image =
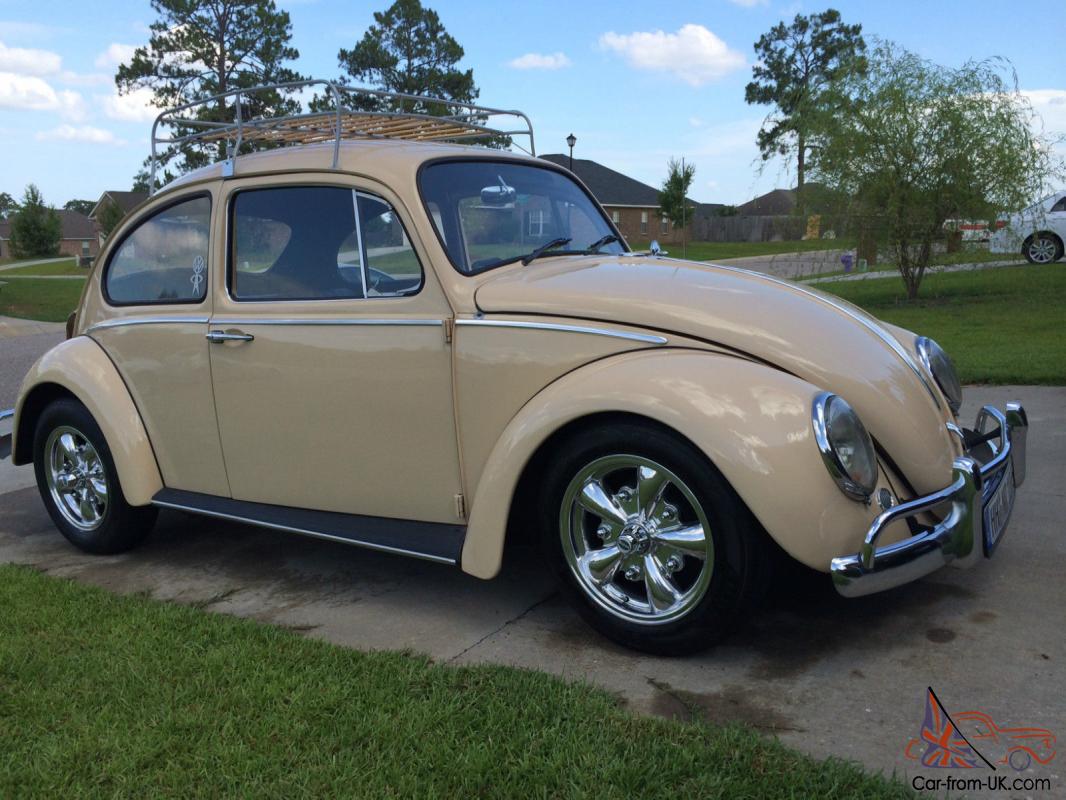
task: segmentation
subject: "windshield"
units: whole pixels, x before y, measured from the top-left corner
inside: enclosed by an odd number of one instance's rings
[[[420,188],[424,202],[453,265],[464,274],[473,274],[519,260],[554,240],[570,240],[558,249],[558,254],[583,253],[614,232],[599,206],[570,178],[552,169],[512,162],[463,160],[430,164],[421,171]],[[625,248],[620,242],[610,242],[599,248],[602,253],[622,253]]]

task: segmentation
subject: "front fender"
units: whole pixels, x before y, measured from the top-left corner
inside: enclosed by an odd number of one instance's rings
[[[565,375],[532,398],[508,424],[489,457],[473,498],[462,556],[462,570],[479,577],[492,578],[500,568],[510,506],[523,471],[536,452],[555,431],[580,418],[605,412],[622,412],[644,416],[671,428],[698,446],[718,468],[768,532],[786,552],[803,563],[824,573],[834,556],[855,551],[876,515],[874,508],[845,498],[828,474],[813,437],[810,408],[820,388],[771,367],[727,355],[680,349],[634,352],[605,359]]]
[[[101,347],[89,337],[81,336],[63,342],[46,353],[30,370],[22,383],[16,408],[12,453],[14,464],[30,463],[33,459],[32,442],[42,399],[56,394],[58,390],[72,394],[87,408],[103,432],[115,464],[120,485],[127,502],[135,506],[149,504],[153,496],[164,486],[150,441],[138,411],[118,371]]]

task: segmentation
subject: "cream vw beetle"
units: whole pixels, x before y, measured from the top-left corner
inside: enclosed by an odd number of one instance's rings
[[[652,652],[677,653],[707,646],[733,626],[769,581],[768,566],[777,550],[830,577],[843,596],[864,595],[914,580],[947,564],[968,567],[994,552],[1025,474],[1026,414],[1019,404],[984,408],[971,429],[957,421],[962,393],[949,358],[933,341],[879,322],[851,305],[800,285],[742,270],[631,252],[587,189],[566,170],[527,155],[441,142],[492,131],[471,117],[345,112],[324,117],[325,142],[251,153],[194,171],[152,196],[109,236],[64,342],[43,356],[26,377],[15,413],[13,460],[34,464],[41,496],[58,528],[75,546],[100,554],[125,550],[148,534],[159,508],[179,509],[451,564],[486,580],[498,574],[506,537],[522,527],[538,536],[543,557],[589,624],[614,640]],[[239,123],[241,140],[312,141],[305,118]]]

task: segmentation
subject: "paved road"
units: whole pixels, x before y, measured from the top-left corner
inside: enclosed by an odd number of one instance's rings
[[[793,582],[739,635],[709,653],[687,659],[660,659],[628,652],[597,637],[558,599],[532,552],[511,553],[503,576],[485,583],[450,568],[164,511],[155,534],[139,550],[117,557],[89,557],[72,548],[55,532],[33,487],[27,467],[0,472],[0,561],[17,562],[123,593],[146,592],[159,599],[207,605],[210,609],[287,626],[348,647],[422,650],[441,662],[462,664],[486,662],[541,669],[605,686],[639,712],[680,717],[696,713],[717,721],[742,720],[816,756],[853,758],[874,769],[913,776],[916,762],[905,760],[902,750],[921,725],[925,688],[932,685],[950,711],[982,709],[1007,726],[1037,725],[1066,736],[1064,609],[1066,602],[1064,518],[1066,514],[1066,387],[969,387],[964,418],[971,418],[979,403],[1023,399],[1030,413],[1029,478],[1020,493],[1009,533],[995,559],[966,572],[949,569],[887,594],[849,601],[837,597],[822,580]],[[1060,766],[1031,773],[1053,777],[1058,792],[1066,779]]]
[[[41,355],[64,339],[64,325],[60,323],[51,323],[23,320],[0,316],[0,410],[10,408],[14,405],[21,382],[27,371]]]

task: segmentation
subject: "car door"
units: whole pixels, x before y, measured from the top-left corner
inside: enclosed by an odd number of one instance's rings
[[[219,430],[233,499],[326,511],[450,523],[457,521],[461,487],[453,399],[449,337],[451,309],[434,275],[423,264],[392,198],[382,187],[338,185],[332,175],[228,183],[228,264],[208,333]]]
[[[210,256],[214,189],[201,189],[160,199],[115,232],[116,242],[108,251],[99,283],[91,282],[93,296],[86,301],[86,332],[105,350],[122,377],[143,420],[166,487],[221,496],[229,493],[211,390],[209,349],[206,337],[213,299],[208,285],[218,263]]]

